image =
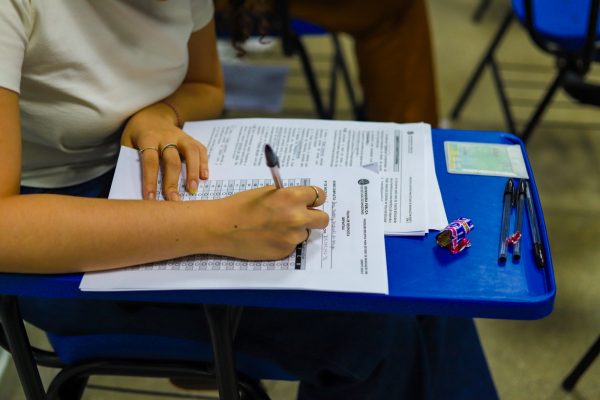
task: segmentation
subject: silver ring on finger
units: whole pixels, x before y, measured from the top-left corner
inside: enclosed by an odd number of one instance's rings
[[[308,206],[310,207],[315,207],[320,198],[318,190],[315,186],[310,186],[315,192],[316,197],[315,198],[313,202]]]
[[[148,150],[152,150],[157,152],[157,154],[159,153],[159,149],[156,147],[146,147],[144,148],[138,149],[138,152],[140,156],[142,156],[144,152]]]
[[[161,158],[162,158],[165,151],[166,150],[170,148],[173,148],[177,150],[178,152],[178,147],[176,144],[172,143],[169,143],[167,144],[161,148],[160,153]]]

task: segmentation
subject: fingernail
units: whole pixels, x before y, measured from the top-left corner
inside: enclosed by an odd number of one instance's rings
[[[205,168],[201,170],[201,178],[204,180],[208,179],[208,169]]]
[[[147,195],[147,199],[150,200],[155,200],[156,196],[155,192],[148,192]]]
[[[192,194],[197,194],[198,182],[194,179],[190,181],[188,191]]]
[[[179,201],[180,199],[179,193],[177,192],[171,192],[169,195],[169,200],[174,201]]]

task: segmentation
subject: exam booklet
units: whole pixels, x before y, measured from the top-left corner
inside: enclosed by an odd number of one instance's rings
[[[380,196],[381,178],[377,172],[362,167],[336,168],[322,166],[318,168],[281,168],[284,186],[315,185],[322,187],[326,193],[326,201],[320,208],[330,215],[329,225],[323,230],[313,229],[308,240],[299,244],[287,258],[275,261],[246,261],[222,256],[196,255],[117,270],[84,274],[79,289],[88,291],[203,289],[294,289],[375,293],[388,294],[388,285],[384,238],[382,201]],[[273,184],[269,169],[265,166],[213,165],[210,170],[210,180],[200,182],[197,193],[192,195],[184,191],[185,173],[180,178],[180,191],[184,201],[217,199],[242,191]],[[114,199],[142,199],[141,170],[138,152],[122,146],[109,198]],[[164,200],[160,191],[156,199]]]
[[[265,166],[263,147],[268,142],[279,157],[281,169],[296,167],[311,169],[370,166],[380,171],[381,179],[381,194],[385,235],[425,235],[430,229],[441,230],[448,224],[437,179],[435,174],[430,125],[423,123],[401,124],[387,123],[297,119],[222,119],[187,123],[183,130],[207,146],[211,171],[224,167]]]

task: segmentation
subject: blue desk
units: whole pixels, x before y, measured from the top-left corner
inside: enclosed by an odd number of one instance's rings
[[[536,266],[531,250],[531,238],[528,224],[524,224],[522,258],[517,264],[509,260],[505,266],[500,266],[497,261],[502,196],[506,178],[497,177],[448,174],[446,170],[443,142],[447,140],[520,144],[525,154],[522,142],[515,136],[503,133],[443,130],[433,130],[433,141],[436,170],[448,218],[469,217],[474,221],[475,229],[469,236],[473,246],[455,256],[436,246],[434,233],[422,237],[386,237],[386,245],[390,295],[355,294],[306,291],[272,291],[258,290],[214,291],[90,292],[80,292],[78,288],[82,274],[58,275],[34,275],[0,274],[0,294],[68,298],[85,298],[186,303],[198,303],[312,309],[351,310],[414,314],[447,315],[509,319],[537,319],[548,315],[552,310],[556,290],[549,244],[537,189],[527,157],[526,162],[531,179],[532,196],[540,219],[541,233],[546,252],[547,267],[540,269]]]

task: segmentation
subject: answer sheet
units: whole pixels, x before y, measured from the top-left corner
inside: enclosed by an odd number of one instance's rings
[[[212,172],[223,166],[265,166],[263,144],[269,143],[277,154],[283,171],[291,167],[319,168],[328,167],[355,167],[376,164],[381,176],[381,193],[385,233],[389,235],[424,235],[430,228],[442,229],[447,223],[433,164],[430,126],[424,123],[406,124],[342,121],[279,119],[225,119],[186,123],[184,130],[207,146]]]
[[[388,294],[388,288],[379,175],[375,172],[359,167],[343,169],[323,167],[318,169],[286,168],[281,170],[284,186],[317,185],[325,189],[327,201],[320,208],[330,215],[329,226],[323,230],[313,229],[309,240],[299,244],[289,257],[276,261],[245,261],[221,256],[199,255],[118,270],[85,274],[79,289],[86,291],[201,289],[296,289],[375,293]],[[185,173],[180,178],[180,191],[184,201],[217,199],[242,191],[273,184],[268,167],[237,167],[211,168],[209,181],[201,181],[197,193],[192,195],[184,191]],[[141,167],[137,151],[122,146],[110,194],[110,199],[141,199]],[[156,198],[163,200],[160,192]]]

